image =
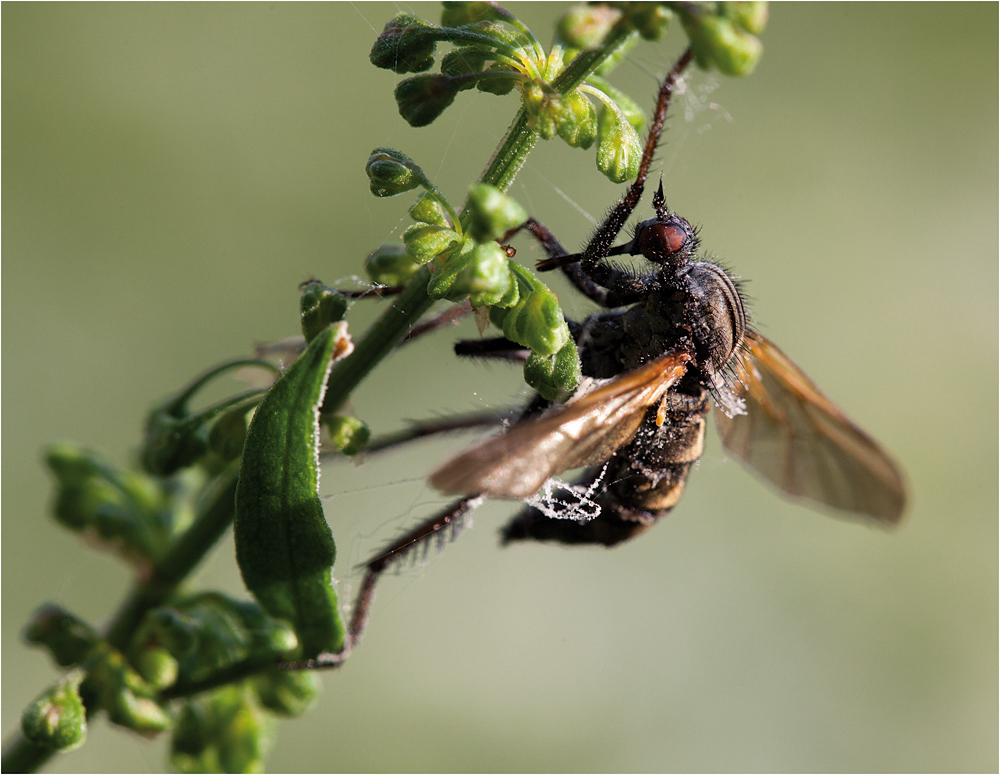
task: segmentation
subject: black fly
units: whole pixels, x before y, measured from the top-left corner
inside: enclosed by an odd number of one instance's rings
[[[553,407],[537,396],[509,431],[456,456],[435,471],[429,480],[439,491],[463,497],[397,541],[369,562],[350,627],[349,644],[355,643],[363,630],[377,577],[387,566],[416,546],[459,527],[465,515],[488,497],[528,501],[528,505],[502,530],[503,542],[534,540],[612,546],[645,531],[678,502],[689,473],[702,454],[707,416],[714,402],[716,421],[726,449],[786,494],[887,526],[899,522],[907,500],[902,474],[890,456],[825,397],[775,345],[751,329],[738,283],[719,265],[697,259],[698,236],[688,221],[667,209],[661,184],[652,201],[655,216],[640,223],[629,242],[613,245],[640,200],[672,92],[692,56],[688,50],[662,83],[637,179],[608,214],[582,252],[570,255],[544,226],[532,220],[522,226],[539,240],[549,257],[538,264],[539,271],[559,268],[580,292],[607,310],[570,326],[581,360],[584,384],[566,404]],[[501,339],[458,343],[458,354],[515,359],[523,356],[518,346]],[[656,267],[645,275],[617,268],[604,259],[622,255],[641,255]],[[580,481],[553,494],[547,484],[552,476],[577,467],[586,469]],[[347,652],[316,661],[313,666],[340,664]]]

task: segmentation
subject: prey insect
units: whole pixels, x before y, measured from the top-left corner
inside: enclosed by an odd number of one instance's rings
[[[654,216],[639,223],[631,240],[616,246],[615,241],[641,199],[672,94],[692,55],[688,50],[662,82],[637,178],[604,219],[583,251],[571,255],[545,227],[532,219],[522,226],[540,242],[548,257],[537,264],[540,271],[560,269],[576,289],[606,310],[570,326],[581,361],[584,384],[564,405],[552,406],[538,395],[508,431],[457,455],[433,472],[429,482],[442,493],[462,496],[454,504],[405,535],[369,561],[350,627],[349,644],[355,643],[364,628],[377,579],[383,570],[415,547],[456,526],[487,497],[529,502],[502,530],[503,543],[528,540],[613,546],[644,532],[677,504],[692,468],[702,455],[708,415],[712,405],[725,449],[788,496],[888,527],[900,521],[906,500],[903,475],[888,453],[844,414],[774,344],[751,328],[738,282],[718,264],[698,259],[699,236],[689,222],[667,208],[661,183],[652,200]],[[517,360],[526,356],[519,346],[504,339],[457,343],[457,354]],[[552,476],[577,468],[586,469],[575,484],[538,503],[538,493]],[[621,255],[642,256],[654,267],[645,274],[618,268],[606,259]],[[345,655],[330,655],[336,665]]]

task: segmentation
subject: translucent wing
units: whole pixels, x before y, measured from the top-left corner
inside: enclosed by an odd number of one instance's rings
[[[904,511],[906,496],[902,473],[888,453],[826,398],[801,370],[770,341],[755,333],[748,333],[736,358],[736,370],[741,382],[735,390],[746,402],[746,414],[728,417],[718,409],[714,414],[724,445],[730,452],[789,495],[805,498],[836,509],[871,518],[887,525],[898,523]]]
[[[684,373],[691,358],[687,352],[671,352],[572,400],[552,413],[516,424],[509,432],[489,440],[451,459],[431,475],[430,483],[442,493],[453,494],[484,495],[495,498],[524,499],[534,494],[549,477],[569,469],[602,463],[633,438],[646,413]]]

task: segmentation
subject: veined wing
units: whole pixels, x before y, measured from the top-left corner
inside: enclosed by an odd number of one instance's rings
[[[746,402],[746,414],[729,417],[716,409],[716,420],[725,448],[788,495],[809,499],[829,507],[873,519],[887,526],[899,522],[905,509],[906,489],[901,471],[888,453],[835,406],[794,363],[771,342],[758,334],[748,333],[737,356],[736,370],[741,383],[735,390]]]
[[[525,499],[536,493],[549,477],[569,469],[602,463],[633,438],[648,408],[661,399],[666,391],[684,374],[691,357],[686,351],[669,353],[570,401],[550,414],[517,423],[507,433],[489,440],[452,458],[431,475],[430,483],[442,493],[477,495],[507,499]]]

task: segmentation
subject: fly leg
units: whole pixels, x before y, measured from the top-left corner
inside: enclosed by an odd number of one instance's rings
[[[283,666],[290,669],[312,669],[335,668],[341,666],[359,641],[367,623],[376,585],[382,573],[391,565],[415,550],[435,540],[442,549],[445,541],[456,537],[466,522],[466,517],[485,500],[482,496],[462,498],[408,532],[367,562],[361,587],[355,601],[344,647],[340,652],[323,654],[315,659]]]

